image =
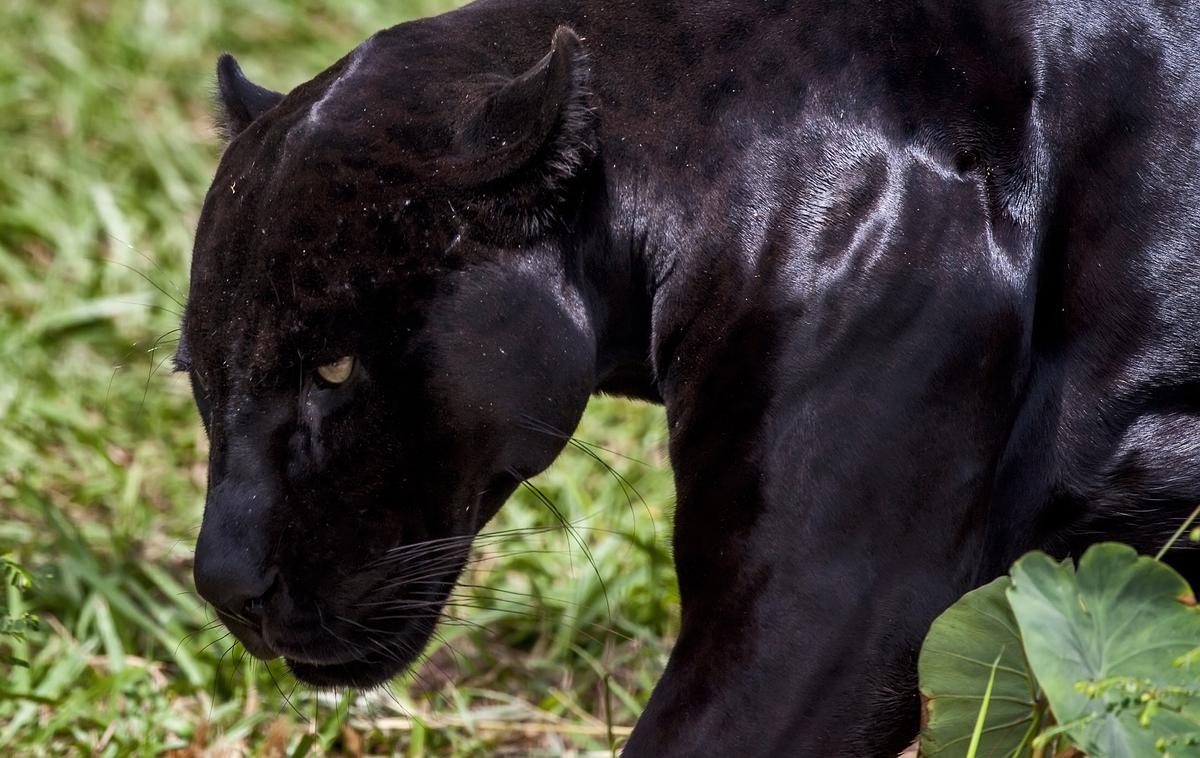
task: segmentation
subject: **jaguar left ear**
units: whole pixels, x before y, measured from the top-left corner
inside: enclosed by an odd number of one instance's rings
[[[569,28],[561,25],[553,35],[550,52],[525,72],[507,81],[472,106],[457,130],[448,161],[439,166],[440,179],[456,189],[470,191],[484,208],[488,225],[509,223],[521,229],[524,237],[538,234],[555,218],[572,182],[596,152],[596,114],[589,85],[590,73],[586,53],[578,36]]]
[[[254,83],[247,78],[234,57],[227,52],[220,56],[217,65],[217,97],[219,110],[217,127],[227,139],[231,139],[246,128],[261,115],[272,108],[284,98],[283,94],[264,88]]]

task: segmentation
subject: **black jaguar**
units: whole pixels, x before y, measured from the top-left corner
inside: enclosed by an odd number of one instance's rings
[[[196,587],[255,656],[281,657],[307,683],[370,686],[394,676],[420,652],[476,535],[519,483],[553,461],[590,395],[606,391],[664,403],[678,494],[674,542],[682,602],[682,634],[625,755],[894,756],[917,732],[916,653],[933,617],[1033,547],[1065,556],[1113,536],[1145,550],[1158,548],[1200,498],[1200,6],[1192,0],[593,0],[481,0],[453,13],[384,30],[287,96],[251,84],[230,56],[217,64],[224,126],[230,139],[200,219],[178,367],[188,372],[212,444],[207,505],[195,559]],[[1172,560],[1195,582],[1200,576],[1195,555],[1177,550]],[[425,612],[381,618],[374,609],[408,603]]]

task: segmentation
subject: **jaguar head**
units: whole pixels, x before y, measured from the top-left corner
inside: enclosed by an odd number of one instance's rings
[[[572,247],[584,243],[568,232],[587,209],[584,189],[596,143],[594,110],[589,101],[586,61],[578,38],[565,27],[555,33],[549,49],[502,61],[485,46],[461,45],[450,57],[436,35],[419,25],[405,25],[376,35],[328,70],[285,96],[252,84],[229,55],[218,63],[219,100],[229,141],[199,220],[177,369],[187,372],[210,445],[207,499],[193,567],[197,590],[250,653],[263,659],[284,657],[298,679],[317,685],[374,686],[401,671],[422,649],[466,560],[472,539],[522,481],[547,467],[564,445],[595,385],[595,338]]]

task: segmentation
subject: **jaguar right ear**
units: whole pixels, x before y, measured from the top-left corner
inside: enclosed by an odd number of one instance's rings
[[[248,79],[233,56],[225,52],[217,61],[217,103],[219,108],[217,126],[226,139],[230,140],[246,128],[258,117],[278,104],[284,98],[283,94],[261,87]]]
[[[471,205],[483,226],[501,235],[526,239],[544,232],[559,217],[560,206],[569,187],[597,151],[597,119],[591,90],[589,61],[579,37],[569,27],[559,26],[552,38],[550,51],[526,71],[505,81],[473,104],[461,122],[449,155],[438,167],[443,182],[472,194]]]

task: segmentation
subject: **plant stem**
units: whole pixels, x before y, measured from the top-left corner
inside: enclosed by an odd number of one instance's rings
[[[1155,556],[1155,560],[1160,561],[1166,553],[1197,518],[1200,514],[1200,506],[1197,506],[1190,515],[1180,526],[1175,532],[1170,539],[1159,551]]]

